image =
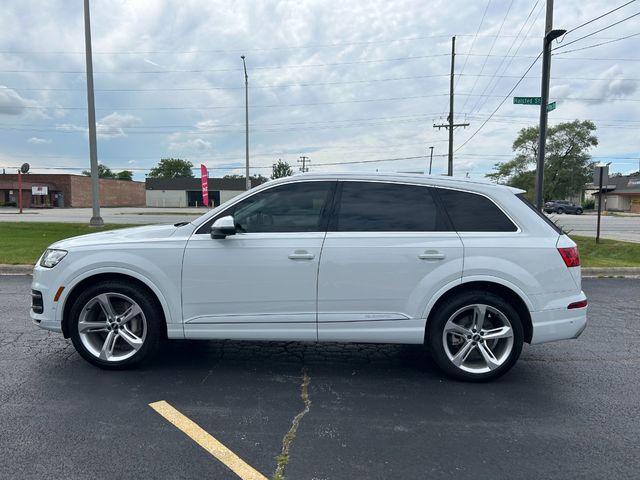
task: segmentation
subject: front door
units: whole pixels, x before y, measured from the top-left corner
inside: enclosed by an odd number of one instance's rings
[[[424,314],[428,302],[439,289],[461,279],[463,267],[463,246],[458,234],[451,230],[448,220],[440,209],[429,187],[397,183],[340,181],[336,196],[336,205],[323,248],[319,271],[318,300],[318,337],[320,341],[335,341],[391,343],[421,343],[424,338],[425,321]]]
[[[316,340],[317,270],[326,230],[327,215],[326,208],[332,196],[335,182],[321,181],[300,181],[261,190],[224,210],[216,218],[233,214],[238,232],[223,239],[212,239],[209,234],[211,221],[199,229],[188,242],[184,256],[182,290],[185,337],[190,338],[211,338],[285,340]]]

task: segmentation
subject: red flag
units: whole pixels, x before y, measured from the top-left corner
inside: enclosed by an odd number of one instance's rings
[[[201,163],[201,177],[202,193],[202,197],[203,205],[207,207],[209,206],[208,185],[208,171],[205,165]]]

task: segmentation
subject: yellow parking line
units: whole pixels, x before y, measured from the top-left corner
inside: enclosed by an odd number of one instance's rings
[[[184,433],[230,469],[243,480],[267,480],[267,478],[246,463],[239,457],[198,425],[173,407],[165,401],[160,401],[148,404],[150,407]]]

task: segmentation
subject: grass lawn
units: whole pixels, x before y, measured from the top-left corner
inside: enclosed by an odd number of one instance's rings
[[[74,236],[102,231],[128,227],[136,225],[108,225],[101,227],[90,227],[86,224],[60,223],[13,222],[0,222],[0,264],[34,264],[46,247],[58,240]]]
[[[600,243],[596,245],[595,238],[575,236],[570,237],[578,244],[582,267],[640,267],[640,243],[636,243],[605,239],[600,238]]]
[[[11,222],[0,222],[0,264],[34,264],[46,247],[58,240],[74,236],[106,230],[129,227],[134,225],[113,224],[100,227],[90,227],[86,224],[60,223]],[[640,243],[634,243],[603,239],[599,245],[595,243],[595,238],[571,236],[579,247],[582,265],[586,267],[640,267]]]

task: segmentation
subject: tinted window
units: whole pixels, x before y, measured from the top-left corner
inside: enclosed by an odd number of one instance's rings
[[[438,194],[447,212],[455,230],[462,232],[513,232],[518,229],[501,210],[489,199],[481,195],[460,191],[444,189],[438,189]]]
[[[443,219],[435,203],[429,188],[418,186],[384,183],[360,182],[342,182],[342,190],[335,225],[337,231],[433,231],[444,230],[442,223]]]
[[[228,209],[219,216],[233,215],[238,230],[245,233],[288,232],[307,232],[325,230],[321,224],[322,213],[328,198],[331,182],[299,182],[275,187],[255,194],[245,199]],[[207,232],[211,231],[209,226]]]
[[[522,194],[518,194],[517,197],[523,202],[532,210],[542,219],[558,233],[563,235],[564,231],[539,210]]]

